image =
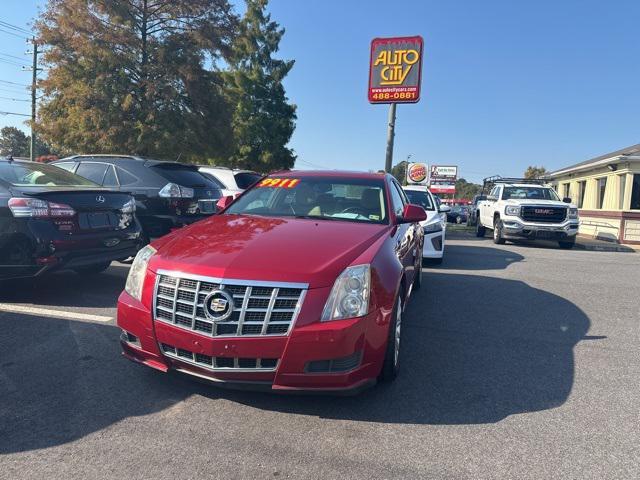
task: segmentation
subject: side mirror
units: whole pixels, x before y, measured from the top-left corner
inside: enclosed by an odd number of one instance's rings
[[[439,212],[442,213],[447,213],[451,211],[451,207],[443,204],[439,208]]]
[[[571,197],[564,197],[563,200],[563,202],[568,204],[572,203],[572,201]]]
[[[398,223],[415,223],[423,221],[427,218],[426,212],[423,207],[413,204],[409,204],[404,207],[402,217],[398,219]]]
[[[216,204],[217,210],[219,212],[226,209],[228,207],[232,204],[234,200],[233,196],[223,196],[218,200]]]

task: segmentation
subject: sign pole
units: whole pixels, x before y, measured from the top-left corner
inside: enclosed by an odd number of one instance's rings
[[[394,139],[395,135],[396,107],[396,103],[391,103],[390,105],[388,117],[388,122],[387,143],[386,150],[385,171],[391,174],[393,159]]]

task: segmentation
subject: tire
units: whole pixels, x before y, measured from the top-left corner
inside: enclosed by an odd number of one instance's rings
[[[493,240],[495,244],[504,244],[505,240],[502,235],[502,222],[498,216],[494,221],[493,238]]]
[[[378,379],[383,382],[391,382],[396,378],[399,370],[399,355],[402,319],[402,303],[401,299],[402,293],[397,297],[392,314],[392,320],[389,327],[386,351],[381,372]]]
[[[104,262],[74,269],[75,272],[79,274],[97,274],[102,272],[109,268],[111,261],[107,262]]]
[[[422,283],[422,270],[423,262],[422,251],[422,247],[420,247],[420,253],[417,259],[415,269],[415,277],[413,283],[413,290],[420,290]]]
[[[565,249],[569,250],[573,248],[575,245],[575,240],[570,240],[572,241],[559,241],[559,246],[561,249]]]
[[[479,218],[477,219],[476,228],[476,237],[482,238],[485,237],[486,232],[486,228],[482,225]]]

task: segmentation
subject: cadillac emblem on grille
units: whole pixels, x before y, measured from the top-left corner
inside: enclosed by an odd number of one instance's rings
[[[223,290],[218,289],[214,290],[205,297],[203,304],[205,316],[213,322],[221,322],[230,317],[234,309],[233,297]]]
[[[550,209],[540,209],[536,208],[538,209],[534,209],[534,213],[537,214],[548,215],[552,215],[554,212],[554,210]]]

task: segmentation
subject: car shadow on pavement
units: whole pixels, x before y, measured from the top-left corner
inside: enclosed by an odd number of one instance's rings
[[[381,384],[354,397],[310,396],[291,396],[219,389],[192,381],[190,377],[176,374],[167,375],[127,361],[120,356],[119,332],[116,326],[3,313],[0,317],[0,432],[0,454],[44,448],[68,443],[132,417],[158,413],[196,394],[209,399],[213,415],[218,398],[267,411],[351,421],[420,424],[479,424],[497,422],[511,415],[554,408],[563,404],[570,394],[574,378],[573,348],[587,333],[590,322],[586,315],[571,302],[522,282],[484,276],[428,271],[425,275],[422,290],[415,292],[404,316],[400,375],[393,384]],[[464,292],[451,301],[450,292]]]
[[[0,302],[35,304],[41,306],[95,308],[116,308],[117,299],[124,287],[129,265],[114,263],[107,271],[97,274],[79,274],[69,271],[63,271],[40,277],[20,279],[0,282]]]
[[[524,260],[523,256],[513,251],[506,249],[496,248],[483,246],[457,245],[446,245],[446,248],[443,263],[438,269],[467,270],[496,270],[505,269],[514,263]]]

